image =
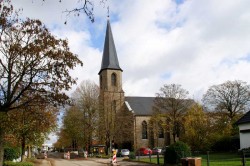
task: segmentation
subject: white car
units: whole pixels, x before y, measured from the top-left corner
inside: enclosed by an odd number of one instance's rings
[[[36,155],[36,158],[39,159],[45,159],[47,155],[46,151],[42,151]]]
[[[121,153],[120,151],[121,156],[129,156],[130,152],[128,149],[121,149]]]

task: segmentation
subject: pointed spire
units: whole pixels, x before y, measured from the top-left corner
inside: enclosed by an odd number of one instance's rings
[[[109,5],[107,8],[107,18],[109,21]]]
[[[106,69],[121,70],[122,72],[122,69],[120,68],[118,60],[115,46],[112,33],[110,23],[108,18],[107,23],[106,34],[105,38],[103,54],[102,60],[101,69],[99,73],[100,74],[102,70]]]

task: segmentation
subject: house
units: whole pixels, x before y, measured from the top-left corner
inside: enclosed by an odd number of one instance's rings
[[[250,146],[250,111],[248,111],[244,116],[239,119],[236,123],[237,124],[239,128],[240,144],[240,149],[249,148]]]

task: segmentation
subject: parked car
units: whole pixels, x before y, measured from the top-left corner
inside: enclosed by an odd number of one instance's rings
[[[137,153],[137,155],[147,155],[152,154],[152,150],[150,148],[146,148],[142,147],[144,148],[140,148]]]
[[[120,154],[120,156],[129,156],[130,152],[128,149],[121,149]]]
[[[162,153],[162,148],[160,147],[156,147],[152,149],[152,154],[156,155],[157,153],[160,154]]]

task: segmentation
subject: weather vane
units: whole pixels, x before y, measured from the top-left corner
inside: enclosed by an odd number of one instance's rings
[[[109,20],[109,5],[107,8],[107,17]]]

